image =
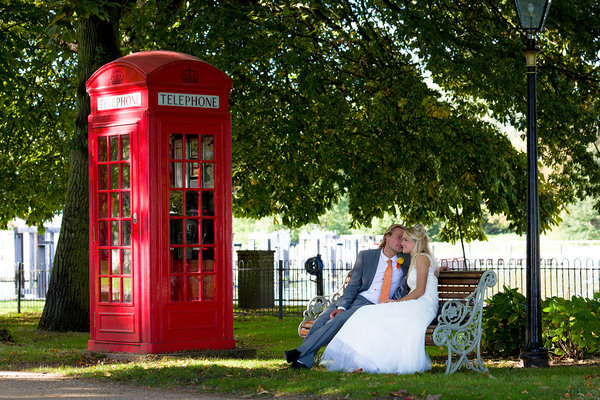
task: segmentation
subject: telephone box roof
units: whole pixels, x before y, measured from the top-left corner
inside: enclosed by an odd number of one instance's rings
[[[106,72],[117,67],[128,67],[138,72],[126,77],[125,81],[146,81],[146,85],[151,82],[155,76],[161,81],[168,76],[167,70],[178,65],[194,65],[202,71],[203,75],[207,75],[203,81],[215,84],[220,87],[227,87],[231,89],[231,79],[224,73],[215,67],[197,57],[183,53],[171,51],[158,50],[156,51],[146,51],[134,53],[121,57],[105,65],[97,70],[88,80],[86,84],[88,90],[92,89],[97,89],[106,85],[106,77],[100,78]]]

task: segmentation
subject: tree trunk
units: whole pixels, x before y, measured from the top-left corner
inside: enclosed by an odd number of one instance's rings
[[[120,56],[118,33],[120,14],[120,7],[113,7],[109,12],[109,18],[102,20],[94,15],[80,19],[78,26],[78,88],[76,130],[72,146],[70,175],[66,198],[60,235],[45,305],[38,329],[56,331],[89,331],[90,322],[89,309],[89,248],[88,159],[87,144],[88,126],[87,119],[90,112],[90,101],[85,88],[86,81],[95,70]]]

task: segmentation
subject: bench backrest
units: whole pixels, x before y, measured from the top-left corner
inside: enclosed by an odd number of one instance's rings
[[[466,298],[475,292],[482,277],[485,271],[451,270],[453,271],[440,271],[438,278],[438,286],[439,304],[438,313],[427,329],[425,339],[426,345],[434,345],[432,335],[434,330],[438,323],[438,318],[441,313],[443,304],[449,300],[460,300]],[[473,299],[471,299],[470,304],[473,304]]]
[[[480,280],[485,271],[440,271],[438,279],[438,291],[440,304],[443,304],[446,300],[455,299],[464,299],[476,290]]]

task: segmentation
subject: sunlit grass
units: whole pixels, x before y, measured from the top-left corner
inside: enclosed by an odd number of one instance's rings
[[[444,374],[445,350],[435,347],[426,348],[434,361],[433,371],[411,375],[376,375],[357,373],[328,372],[319,366],[310,370],[289,370],[283,359],[283,352],[300,344],[296,331],[299,318],[286,318],[281,321],[273,317],[236,316],[234,322],[234,335],[239,349],[256,350],[237,354],[255,354],[248,358],[238,358],[217,353],[218,357],[209,353],[141,356],[133,361],[119,361],[86,351],[89,333],[55,333],[41,332],[36,329],[40,313],[10,314],[0,312],[0,327],[6,328],[13,337],[13,343],[0,344],[0,363],[4,369],[21,369],[62,373],[66,375],[134,383],[139,385],[189,389],[207,392],[221,392],[243,397],[258,395],[269,397],[302,395],[326,398],[389,398],[391,393],[401,396],[411,396],[416,399],[426,399],[428,395],[441,395],[442,399],[600,399],[598,365],[586,366],[564,366],[541,369],[514,368],[515,363],[510,361],[490,363],[489,374],[480,374],[463,369],[449,377]]]

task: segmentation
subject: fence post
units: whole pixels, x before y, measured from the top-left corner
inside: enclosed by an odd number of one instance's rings
[[[23,263],[18,263],[17,282],[17,312],[21,314],[21,294],[23,289],[24,267]]]
[[[278,316],[280,320],[283,319],[283,294],[284,290],[283,289],[283,271],[284,273],[283,264],[283,260],[279,260],[278,275],[279,286],[278,284],[279,292],[279,311]]]

